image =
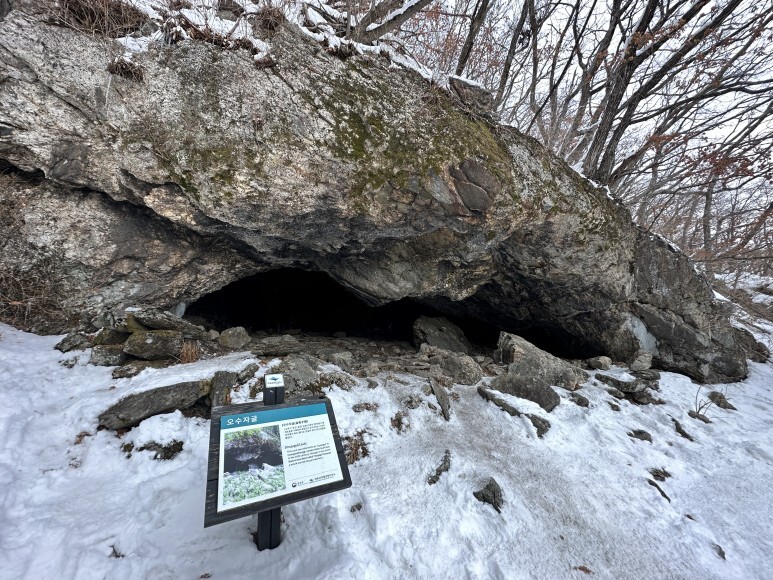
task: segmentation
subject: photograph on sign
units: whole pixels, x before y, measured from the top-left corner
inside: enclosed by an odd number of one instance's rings
[[[217,504],[218,512],[248,505],[344,480],[326,405],[323,403],[274,409],[270,407],[245,413],[225,415],[220,418],[220,447]]]

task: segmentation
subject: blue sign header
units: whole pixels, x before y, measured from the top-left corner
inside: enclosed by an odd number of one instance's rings
[[[317,415],[326,414],[328,410],[323,402],[318,404],[306,405],[277,409],[273,409],[267,406],[265,410],[259,410],[241,414],[229,415],[221,417],[221,430],[232,429],[242,427],[249,425],[257,425],[300,418]]]

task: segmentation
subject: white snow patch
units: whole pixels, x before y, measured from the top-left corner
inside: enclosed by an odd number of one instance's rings
[[[428,406],[436,403],[424,379],[402,373],[380,374],[374,390],[362,379],[348,392],[334,386],[329,391],[342,437],[362,432],[370,454],[351,466],[353,488],[284,507],[283,543],[273,551],[257,552],[251,538],[255,517],[203,529],[209,421],[176,412],[152,417],[119,439],[113,431],[96,431],[96,416],[124,393],[200,377],[217,368],[240,369],[257,360],[248,353],[143,373],[134,379],[111,380],[110,369],[85,364],[89,352],[63,355],[52,348],[61,337],[37,337],[0,324],[0,526],[0,568],[6,578],[118,579],[155,578],[235,578],[254,574],[285,579],[396,578],[585,578],[577,566],[587,566],[598,579],[656,578],[759,579],[772,577],[773,507],[773,364],[751,364],[747,381],[720,387],[739,411],[710,410],[711,425],[688,418],[698,388],[685,376],[664,372],[659,394],[665,405],[636,406],[619,400],[620,412],[612,411],[605,388],[591,380],[580,392],[591,401],[588,410],[572,404],[566,391],[558,390],[562,403],[549,414],[529,402],[503,395],[518,408],[548,419],[553,428],[539,440],[528,421],[513,418],[477,395],[475,387],[454,385],[450,422]],[[154,460],[152,452],[123,453],[122,444],[168,443],[182,440],[183,452],[168,461]],[[503,487],[505,503],[501,515],[471,495],[491,475]],[[672,476],[658,485],[672,498],[670,503],[647,483],[650,468],[665,468]],[[451,467],[434,486],[426,483],[448,448],[451,452]],[[397,411],[406,413],[408,429],[399,435],[390,424]],[[696,441],[683,440],[675,432],[671,418],[678,419]],[[652,434],[653,443],[632,439],[627,432],[641,428]],[[368,402],[378,406],[355,414],[353,405]],[[411,395],[423,403],[411,411],[404,402]],[[279,361],[261,361],[258,376]],[[60,358],[78,361],[71,370],[59,364]],[[728,560],[719,559],[713,544],[723,547]],[[626,369],[614,368],[609,372],[623,378]]]

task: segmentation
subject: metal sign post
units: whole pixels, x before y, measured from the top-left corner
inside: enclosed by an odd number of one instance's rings
[[[276,548],[281,542],[280,526],[281,520],[281,506],[270,510],[258,513],[257,520],[257,529],[255,537],[255,542],[259,551]],[[264,406],[271,406],[284,403],[285,395],[285,390],[283,378],[282,374],[273,374],[265,376],[265,386],[263,394],[263,400]]]

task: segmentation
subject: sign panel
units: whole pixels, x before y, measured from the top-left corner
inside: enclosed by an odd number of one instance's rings
[[[348,487],[351,482],[329,400],[323,399],[304,399],[282,405],[264,406],[259,403],[213,408],[205,527]]]

